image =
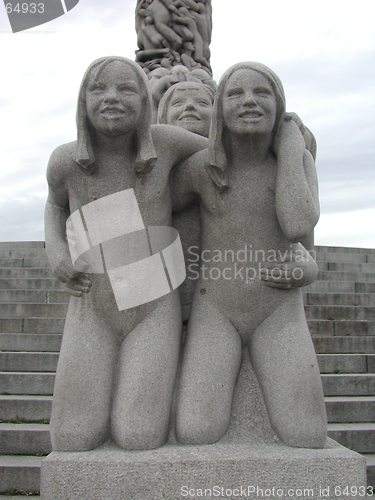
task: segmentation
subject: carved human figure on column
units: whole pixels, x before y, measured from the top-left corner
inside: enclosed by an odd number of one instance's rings
[[[286,289],[266,285],[267,278],[262,276],[268,267],[267,254],[296,252],[296,244],[311,233],[319,217],[319,205],[315,165],[297,125],[285,112],[285,96],[280,80],[269,68],[257,63],[240,63],[229,69],[222,78],[217,92],[208,149],[194,155],[175,173],[173,189],[175,207],[184,205],[199,197],[202,228],[201,251],[206,258],[196,285],[183,356],[177,401],[176,429],[179,442],[187,444],[213,443],[224,435],[229,425],[233,393],[241,363],[243,348],[249,349],[252,365],[263,393],[273,429],[287,446],[322,448],[326,439],[326,413],[318,364],[306,321],[300,289]],[[245,275],[223,257],[232,251],[234,256],[247,242],[251,242],[252,255],[264,256],[259,265],[253,260],[249,268],[258,274]]]
[[[74,269],[65,235],[65,227],[69,215],[83,212],[88,205],[120,192],[131,192],[144,226],[171,226],[171,198],[169,178],[172,168],[193,153],[206,146],[207,140],[182,129],[160,125],[151,126],[151,106],[146,76],[136,63],[120,57],[101,58],[91,64],[84,76],[79,94],[77,114],[78,141],[58,147],[52,154],[47,171],[49,191],[45,214],[46,248],[53,272],[66,286],[71,295],[64,331],[55,384],[50,432],[54,451],[80,451],[94,449],[110,437],[123,449],[149,449],[161,446],[168,439],[170,415],[180,348],[182,322],[178,289],[150,302],[124,310],[118,310],[108,270],[100,274],[85,273]],[[107,207],[108,226],[115,223],[118,214]],[[139,249],[124,247],[120,256]]]

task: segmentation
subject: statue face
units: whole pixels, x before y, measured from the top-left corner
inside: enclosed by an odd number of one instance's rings
[[[191,88],[189,89],[176,89],[173,94],[168,106],[167,115],[167,124],[174,125],[180,127],[208,138],[213,107],[211,98],[204,88]]]
[[[91,75],[86,92],[86,107],[87,115],[91,123],[96,130],[106,135],[115,136],[125,134],[134,129],[136,126],[141,113],[142,105],[142,98],[139,92],[139,86],[136,75],[131,67],[119,61],[115,61],[107,65],[99,74],[96,80]]]
[[[233,73],[226,83],[224,88],[223,103],[223,116],[225,125],[233,135],[245,135],[257,133],[271,134],[274,128],[277,111],[277,103],[274,91],[269,81],[261,74],[256,71],[249,69],[241,69]]]

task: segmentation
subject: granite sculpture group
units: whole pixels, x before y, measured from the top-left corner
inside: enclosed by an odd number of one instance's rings
[[[152,104],[148,81],[140,66],[122,57],[108,57],[92,62],[84,77],[79,94],[77,113],[78,141],[58,147],[51,156],[47,172],[49,192],[46,208],[46,248],[53,271],[71,294],[55,383],[51,425],[52,449],[60,451],[90,451],[110,439],[123,450],[146,450],[162,446],[169,438],[172,412],[177,443],[201,445],[217,442],[225,435],[230,423],[233,396],[244,350],[248,349],[274,432],[286,446],[306,448],[323,448],[326,440],[326,415],[318,364],[304,315],[301,287],[315,280],[317,269],[314,260],[299,242],[310,235],[320,215],[314,159],[293,116],[286,113],[283,86],[273,71],[259,63],[239,63],[229,69],[221,79],[215,97],[212,87],[191,80],[171,88],[160,101],[157,125],[152,125]],[[185,342],[181,348],[182,321],[179,291],[173,287],[162,289],[157,269],[145,263],[157,260],[166,271],[169,286],[185,269],[175,252],[169,262],[165,237],[152,238],[152,227],[172,227],[172,212],[185,211],[177,222],[187,259],[191,239],[201,258],[196,277],[184,291],[183,304],[191,308]],[[143,42],[160,34],[177,46],[195,30],[185,19],[188,4],[196,23],[204,5],[210,2],[163,2],[175,17],[177,35],[173,37],[152,11],[155,2],[140,1],[137,5],[139,16],[144,16]],[[133,293],[137,279],[155,289],[156,299],[120,311],[117,293]],[[116,264],[133,279],[113,281],[111,273]],[[82,215],[82,227],[65,225],[73,212]],[[69,245],[84,257],[79,266],[73,266]],[[241,251],[248,248],[247,267],[239,269]],[[89,220],[89,206],[97,205],[98,221]],[[153,14],[153,25],[146,19]]]
[[[334,498],[336,484],[365,485],[365,459],[327,439],[327,420],[318,364],[304,313],[301,288],[316,280],[318,269],[312,256],[314,227],[319,217],[318,187],[315,167],[316,145],[314,136],[295,113],[287,113],[283,86],[275,73],[261,63],[245,62],[231,66],[216,85],[210,68],[211,0],[136,0],[137,62],[120,57],[104,57],[91,63],[83,78],[77,104],[77,141],[58,147],[52,154],[47,171],[49,190],[45,213],[46,248],[52,269],[71,294],[55,381],[50,430],[53,451],[41,464],[41,500],[163,499],[172,500],[186,496],[217,496],[254,498],[278,496],[307,491],[310,498]]]

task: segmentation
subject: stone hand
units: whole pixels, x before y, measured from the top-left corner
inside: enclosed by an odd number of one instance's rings
[[[312,283],[317,278],[318,268],[312,257],[307,258],[309,259],[302,259],[298,261],[280,262],[268,263],[262,264],[261,278],[269,287],[273,288],[286,289],[286,290],[306,286]]]
[[[273,143],[273,150],[277,157],[285,151],[291,148],[295,149],[300,152],[302,157],[305,147],[305,142],[302,133],[301,128],[304,127],[302,122],[295,113],[286,113],[276,134]],[[294,120],[296,116],[298,120]]]
[[[88,293],[92,286],[90,278],[88,274],[75,270],[70,263],[66,262],[66,260],[62,260],[54,271],[55,274],[60,281],[65,284],[64,291],[74,296],[80,297],[84,293]]]

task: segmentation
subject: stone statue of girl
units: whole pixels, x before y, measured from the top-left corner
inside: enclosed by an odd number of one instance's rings
[[[186,444],[206,444],[218,441],[229,427],[233,394],[241,363],[243,349],[248,349],[253,368],[260,385],[273,428],[283,443],[291,447],[322,448],[326,439],[326,413],[318,364],[306,321],[300,288],[287,289],[283,286],[267,286],[268,255],[285,255],[297,252],[297,243],[310,235],[319,217],[318,187],[314,160],[297,125],[285,111],[285,99],[282,83],[272,70],[258,63],[240,63],[229,69],[219,83],[214,108],[208,148],[193,155],[176,172],[173,185],[174,205],[184,207],[198,197],[200,203],[201,233],[201,255],[204,262],[196,285],[183,355],[177,398],[176,429],[178,442]],[[245,264],[236,257],[246,245],[252,249]]]

